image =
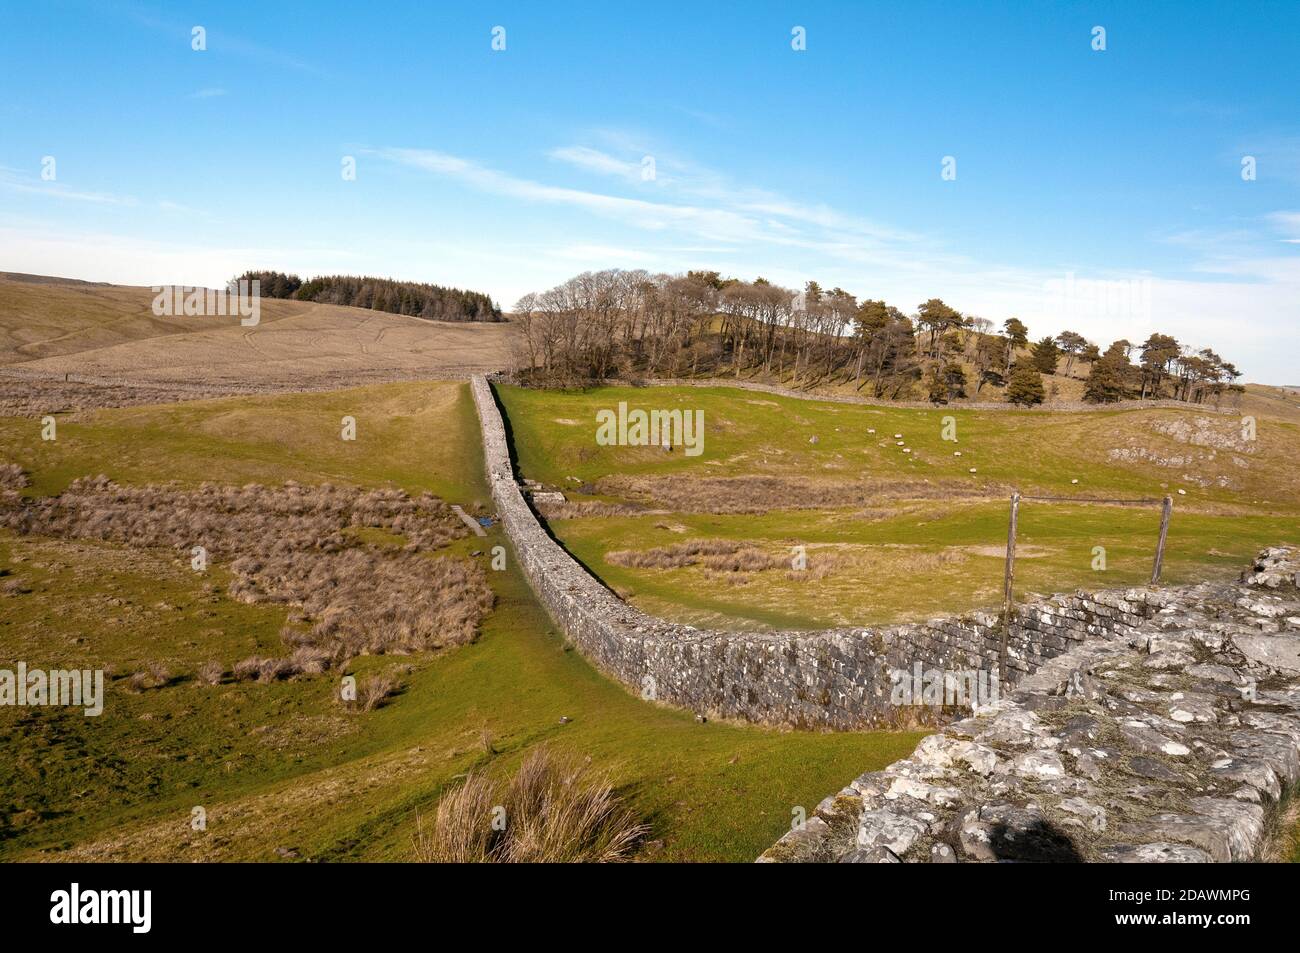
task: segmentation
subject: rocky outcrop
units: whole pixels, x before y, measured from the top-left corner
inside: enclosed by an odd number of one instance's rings
[[[1240,584],[1206,584],[1163,594],[1164,605],[1128,632],[1101,634],[1042,664],[1005,699],[924,739],[911,757],[862,776],[821,803],[810,818],[763,854],[760,861],[919,862],[1059,861],[1222,862],[1258,859],[1280,800],[1300,778],[1300,552],[1282,547],[1263,552]]]

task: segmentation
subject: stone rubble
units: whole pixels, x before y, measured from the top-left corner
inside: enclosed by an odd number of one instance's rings
[[[787,834],[759,858],[760,862],[899,862],[1101,861],[1150,863],[1235,862],[1259,859],[1280,800],[1300,780],[1300,549],[1276,548],[1263,551],[1238,585],[1209,583],[1169,592],[1159,611],[1127,633],[1100,634],[1045,662],[1009,696],[923,740],[911,757],[862,776],[821,803],[803,827]]]

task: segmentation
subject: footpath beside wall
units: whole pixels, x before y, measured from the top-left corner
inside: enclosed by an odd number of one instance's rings
[[[852,729],[892,723],[893,670],[938,669],[950,672],[980,671],[996,675],[999,669],[1000,637],[995,617],[985,614],[871,629],[855,628],[814,631],[740,632],[699,629],[654,618],[625,603],[586,571],[546,532],[521,493],[511,464],[504,423],[488,380],[476,375],[470,383],[481,424],[486,468],[496,508],[530,586],[562,631],[595,666],[639,695],[712,717],[799,728]],[[1168,591],[1134,589],[1058,596],[1022,608],[1008,645],[1008,681],[1013,683],[1037,670],[1043,663],[1091,637],[1127,637],[1168,601]]]
[[[1271,841],[1284,799],[1300,776],[1300,551],[1282,548],[1263,551],[1240,585],[1211,583],[1162,594],[1165,603],[1153,617],[1126,635],[1087,640],[1044,664],[1003,700],[926,738],[909,758],[861,776],[827,799],[758,859],[764,862],[983,862],[1010,861],[1219,862],[1286,859],[1285,826],[1280,843]]]

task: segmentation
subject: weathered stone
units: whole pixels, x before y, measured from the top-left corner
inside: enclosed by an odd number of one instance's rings
[[[1137,755],[1130,758],[1128,763],[1129,771],[1137,776],[1155,780],[1168,781],[1176,781],[1180,778],[1174,771],[1163,763],[1153,758],[1142,755]]]
[[[1186,669],[1186,673],[1191,676],[1223,683],[1231,684],[1236,682],[1237,676],[1233,670],[1224,665],[1218,664],[1203,663],[1190,666]]]
[[[960,842],[965,853],[977,861],[987,862],[1013,860],[1024,861],[1062,861],[1077,860],[1078,856],[1069,838],[1051,826],[1038,811],[1006,804],[984,806],[969,811],[962,819],[959,831]]]
[[[900,858],[887,847],[879,846],[870,849],[860,848],[854,849],[839,859],[839,863],[901,863]]]
[[[1268,764],[1260,760],[1241,760],[1228,758],[1215,763],[1210,768],[1211,773],[1217,777],[1245,783],[1274,799],[1280,798],[1282,791],[1282,784],[1276,773]]]
[[[1119,724],[1119,730],[1129,744],[1143,752],[1164,754],[1173,757],[1182,757],[1190,754],[1190,749],[1186,745],[1165,736],[1139,721],[1125,720]]]
[[[1143,663],[1144,667],[1154,669],[1184,669],[1195,662],[1195,657],[1191,652],[1183,650],[1168,650],[1151,654]]]
[[[1036,750],[1017,756],[1014,760],[1012,770],[1016,775],[1026,778],[1040,779],[1059,778],[1065,774],[1065,768],[1060,756],[1053,751],[1045,750]]]
[[[1175,722],[1184,723],[1198,722],[1205,723],[1214,723],[1217,719],[1217,713],[1210,696],[1179,692],[1172,695],[1173,702],[1168,709],[1170,718]]]
[[[1251,661],[1257,665],[1272,670],[1289,674],[1300,674],[1300,635],[1278,635],[1256,634],[1254,635],[1238,635],[1234,639],[1237,648]]]
[[[910,816],[885,809],[865,812],[859,822],[857,841],[858,846],[869,849],[880,846],[887,847],[895,853],[901,856],[926,832],[926,824]]]
[[[961,792],[953,788],[944,787],[905,777],[899,777],[894,779],[884,796],[888,800],[894,800],[901,797],[908,797],[940,806],[945,806],[956,803],[961,797]]]
[[[1081,819],[1081,823],[1089,829],[1098,832],[1105,832],[1107,825],[1107,814],[1105,809],[1080,797],[1074,797],[1062,801],[1058,806],[1061,811],[1077,816]]]
[[[936,843],[930,848],[930,863],[957,863],[958,859],[955,851],[947,843]]]
[[[1115,863],[1203,863],[1210,862],[1214,859],[1204,851],[1187,845],[1164,842],[1157,842],[1137,845],[1120,844],[1104,849],[1101,853],[1102,860]]]
[[[1075,768],[1078,773],[1089,780],[1094,781],[1099,780],[1102,774],[1101,765],[1097,758],[1089,751],[1082,751],[1075,756]]]
[[[1229,741],[1237,753],[1269,765],[1287,787],[1300,780],[1300,753],[1295,742],[1289,736],[1263,731],[1242,730],[1233,732],[1229,735]]]
[[[1194,813],[1188,814],[1161,813],[1145,820],[1139,825],[1131,825],[1130,829],[1158,839],[1191,844],[1204,850],[1216,863],[1250,860],[1263,833],[1264,811],[1260,806],[1235,800],[1198,797],[1191,800],[1190,805]]]
[[[988,744],[1012,747],[1034,747],[1047,740],[1048,736],[1045,727],[1037,716],[1032,712],[1017,708],[998,713],[980,733],[977,739]],[[1052,743],[1056,743],[1056,739],[1051,739]]]

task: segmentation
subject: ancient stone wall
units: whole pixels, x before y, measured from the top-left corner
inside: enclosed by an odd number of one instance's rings
[[[475,375],[470,384],[481,422],[486,468],[496,508],[522,568],[536,595],[564,633],[594,665],[638,694],[710,717],[802,728],[852,729],[892,722],[893,670],[912,670],[918,661],[927,670],[999,672],[999,620],[986,614],[871,629],[854,628],[819,631],[743,632],[704,630],[654,618],[625,603],[578,564],[545,530],[521,494],[512,468],[504,423],[487,379]],[[1130,590],[1064,595],[1022,608],[1008,643],[1008,681],[1013,683],[1092,635],[1126,635],[1162,603],[1159,591]]]
[[[759,858],[765,862],[986,862],[1009,861],[1220,862],[1285,859],[1287,826],[1272,840],[1281,807],[1300,779],[1300,549],[1278,548],[1263,552],[1239,584],[1212,583],[1161,593],[1159,610],[1126,633],[1089,639],[1044,663],[1007,697],[924,739],[913,754],[879,771],[867,772],[822,802]]]

